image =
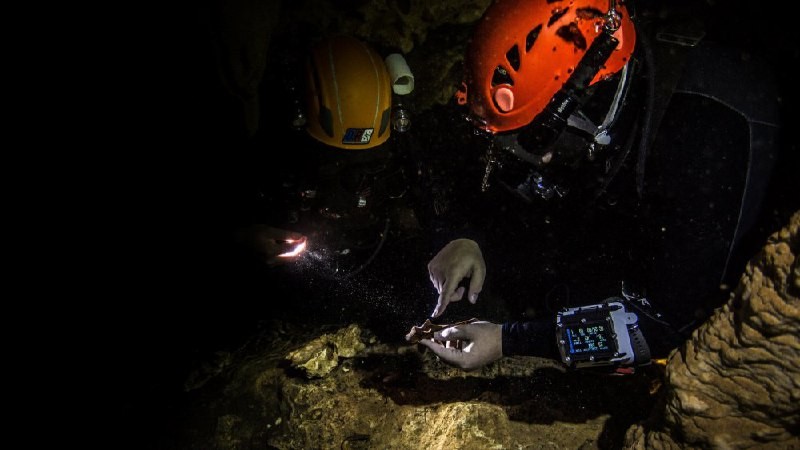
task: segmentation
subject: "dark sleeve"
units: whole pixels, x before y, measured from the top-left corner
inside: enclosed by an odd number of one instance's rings
[[[551,319],[543,319],[538,320],[519,322],[507,322],[502,325],[502,351],[504,356],[510,356],[519,355],[540,357],[560,360],[560,356],[555,341],[555,322]]]

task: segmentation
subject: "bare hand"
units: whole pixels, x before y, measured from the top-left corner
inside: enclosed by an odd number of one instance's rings
[[[429,348],[443,361],[448,364],[462,369],[466,371],[472,371],[502,358],[502,325],[484,321],[479,321],[472,323],[450,327],[434,333],[434,339],[424,339],[418,342]],[[447,345],[447,341],[462,341],[462,348]]]
[[[464,292],[464,287],[457,286],[465,278],[470,278],[468,298],[471,303],[475,303],[482,288],[486,272],[485,263],[480,248],[475,241],[468,239],[456,239],[447,244],[428,264],[428,269],[431,281],[439,294],[437,305],[433,312],[432,317],[438,317],[443,313],[450,302],[463,300]]]

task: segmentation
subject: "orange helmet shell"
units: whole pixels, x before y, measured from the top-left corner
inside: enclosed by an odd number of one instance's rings
[[[476,126],[492,133],[514,130],[530,123],[546,106],[567,80],[595,38],[603,31],[604,17],[609,7],[609,0],[494,0],[477,25],[469,45],[466,60],[466,74],[467,102]],[[593,84],[618,72],[626,64],[634,50],[636,36],[633,24],[624,5],[618,1],[617,10],[621,17],[621,25],[614,34],[619,43],[606,63],[591,82]]]
[[[390,136],[390,124],[392,95],[390,78],[382,58],[369,46],[355,38],[347,36],[338,36],[323,41],[313,48],[306,65],[307,107],[308,119],[306,129],[311,136],[325,144],[338,148],[355,150],[372,148],[384,143]]]

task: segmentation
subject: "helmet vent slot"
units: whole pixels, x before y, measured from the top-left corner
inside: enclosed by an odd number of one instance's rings
[[[561,18],[569,11],[569,7],[567,7],[562,9],[561,8],[557,8],[553,10],[552,10],[550,19],[548,21],[547,27],[551,26]]]
[[[526,53],[530,51],[539,35],[542,28],[542,24],[539,24],[527,34],[526,39],[526,50],[525,48]]]
[[[519,50],[516,44],[506,53],[506,58],[509,63],[514,70],[514,71],[518,71],[520,66],[520,55]]]
[[[579,27],[575,23],[571,23],[561,27],[556,31],[556,35],[568,42],[570,42],[577,48],[581,50],[586,50],[587,46],[587,42]]]
[[[603,18],[606,14],[596,8],[590,7],[584,7],[576,9],[576,16],[580,19],[596,19]]]

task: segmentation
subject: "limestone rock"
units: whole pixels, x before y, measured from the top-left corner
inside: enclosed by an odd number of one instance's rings
[[[195,406],[188,421],[182,448],[245,450],[257,448],[295,449],[303,448],[394,449],[442,448],[463,449],[517,448],[576,449],[618,448],[628,426],[643,420],[651,405],[646,376],[608,377],[581,371],[565,372],[560,363],[530,357],[504,358],[479,371],[467,373],[444,364],[423,347],[382,343],[364,325],[339,326],[320,336],[320,326],[268,322],[261,332],[232,353],[226,368],[204,385],[189,392]],[[304,356],[308,362],[333,347],[339,356],[338,365],[324,376],[307,377],[296,370],[286,370],[287,355]]]
[[[365,346],[360,337],[361,333],[360,326],[352,324],[332,334],[325,334],[311,341],[302,347],[289,353],[286,358],[291,361],[293,367],[303,370],[310,377],[322,377],[328,374],[339,364],[339,357],[352,358],[359,352],[364,350]]]
[[[670,355],[666,375],[667,388],[664,409],[658,412],[646,423],[628,429],[626,444],[634,448],[660,449],[692,447],[711,448],[800,448],[799,424],[800,420],[800,257],[800,210],[792,216],[788,225],[771,236],[762,250],[749,262],[737,288],[726,305],[716,311],[708,321],[694,332],[691,339]]]

